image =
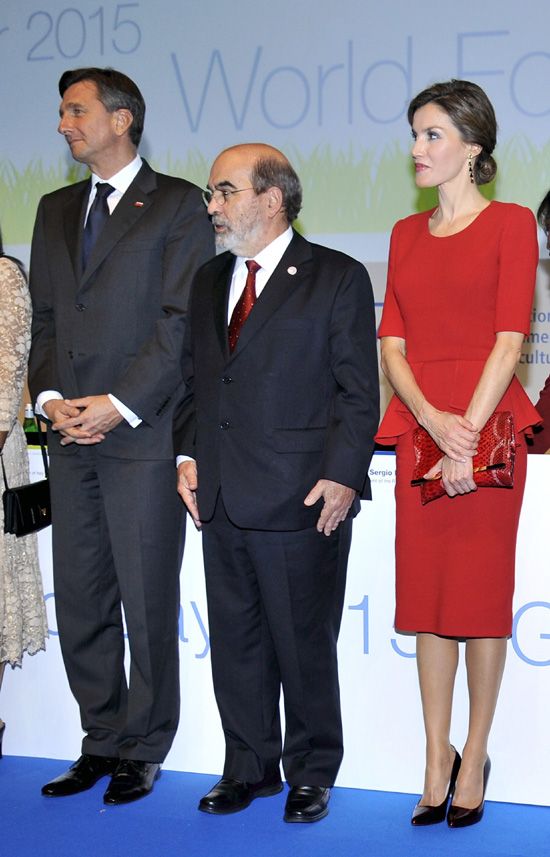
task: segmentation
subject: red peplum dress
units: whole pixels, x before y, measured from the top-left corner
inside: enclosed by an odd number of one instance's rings
[[[431,211],[413,215],[395,224],[391,239],[387,288],[379,336],[395,336],[406,340],[407,358],[419,386],[430,403],[438,409],[461,414],[465,412],[499,331],[529,332],[538,254],[535,220],[531,211],[519,205],[491,202],[465,230],[448,237],[433,237],[428,229]],[[396,630],[462,637],[501,637],[511,635],[516,537],[526,475],[526,449],[524,433],[541,420],[515,375],[496,409],[513,411],[518,442],[513,489],[488,488],[452,498],[445,496],[422,507],[419,490],[410,486],[414,462],[411,433],[418,424],[406,406],[394,394],[375,438],[379,444],[396,445]]]

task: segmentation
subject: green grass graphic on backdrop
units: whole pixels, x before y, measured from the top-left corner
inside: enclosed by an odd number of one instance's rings
[[[304,205],[299,222],[300,231],[311,234],[324,233],[388,232],[396,221],[413,211],[420,211],[435,204],[435,190],[419,192],[415,187],[409,153],[396,142],[379,151],[351,147],[346,151],[333,150],[328,146],[319,146],[307,155],[292,147],[285,148],[301,179],[304,191]],[[5,244],[25,244],[30,242],[37,204],[42,195],[70,183],[78,181],[86,175],[86,168],[78,164],[68,167],[66,159],[60,158],[57,164],[46,166],[40,161],[33,161],[20,172],[8,161],[0,161],[0,220]],[[496,154],[499,169],[496,182],[482,188],[487,197],[517,202],[535,209],[550,185],[550,142],[540,148],[518,135],[500,146]],[[182,159],[169,154],[152,162],[155,168],[173,175],[185,177],[202,187],[206,183],[210,164],[198,150],[192,150]]]

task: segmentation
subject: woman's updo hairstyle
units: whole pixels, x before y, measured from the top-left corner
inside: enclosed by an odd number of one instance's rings
[[[453,80],[434,84],[421,92],[410,102],[407,115],[410,126],[417,110],[429,103],[434,103],[448,115],[466,143],[477,144],[482,147],[474,163],[473,168],[475,183],[481,185],[492,181],[496,174],[497,165],[492,155],[497,139],[497,124],[494,109],[487,95],[478,85],[469,81],[451,79]]]

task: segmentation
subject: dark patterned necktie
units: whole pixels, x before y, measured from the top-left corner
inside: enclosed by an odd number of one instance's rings
[[[96,185],[96,195],[89,211],[83,235],[82,252],[82,259],[83,269],[85,269],[91,252],[102,229],[110,214],[107,202],[107,197],[115,190],[110,184],[99,182]]]
[[[229,348],[232,353],[236,345],[242,328],[256,300],[256,292],[255,288],[256,276],[256,272],[262,267],[254,260],[247,260],[245,264],[248,270],[245,287],[233,311],[229,326]]]

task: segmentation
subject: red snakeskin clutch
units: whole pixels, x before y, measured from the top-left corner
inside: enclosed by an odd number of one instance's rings
[[[515,436],[513,415],[509,410],[493,413],[481,431],[478,447],[478,451],[473,460],[475,484],[479,487],[498,487],[509,488],[513,487],[513,479],[515,452]],[[411,485],[420,485],[421,501],[423,505],[446,494],[440,477],[426,481],[423,477],[442,457],[442,452],[425,429],[420,427],[413,432],[413,443],[415,455],[415,463]]]

